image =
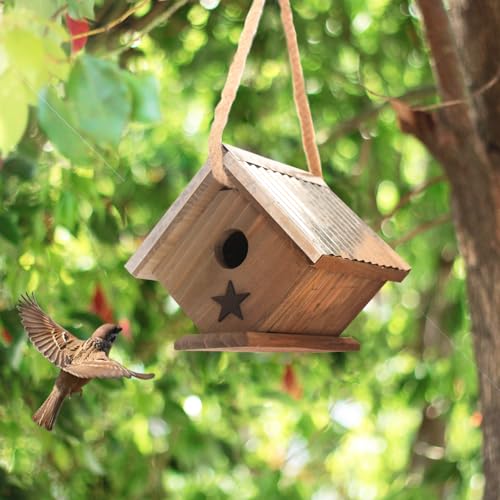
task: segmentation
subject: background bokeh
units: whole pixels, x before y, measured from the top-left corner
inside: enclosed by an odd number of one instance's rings
[[[480,498],[483,485],[476,378],[464,292],[464,264],[458,253],[450,216],[448,187],[439,167],[416,140],[400,132],[386,96],[423,104],[435,101],[435,91],[415,6],[407,0],[297,0],[292,2],[309,97],[317,131],[325,178],[332,188],[408,261],[413,270],[402,284],[387,284],[346,331],[363,344],[360,353],[308,355],[279,354],[177,353],[172,341],[195,328],[159,283],[136,280],[123,269],[125,262],[206,159],[208,130],[249,3],[243,0],[157,1],[42,0],[35,2],[7,0],[0,7],[0,498],[242,498],[275,499]],[[111,354],[131,368],[155,371],[154,381],[94,381],[65,404],[53,433],[37,428],[30,417],[49,392],[57,372],[27,341],[15,310],[16,300],[26,291],[34,291],[43,308],[74,333],[84,338],[104,320],[120,321],[125,331]],[[295,166],[304,166],[278,5],[268,2],[224,138],[227,142]],[[67,18],[90,20],[79,30],[108,27],[76,46],[68,41],[77,30]],[[135,12],[112,27],[130,8]]]

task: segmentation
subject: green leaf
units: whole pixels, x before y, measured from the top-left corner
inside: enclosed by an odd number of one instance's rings
[[[56,147],[60,152],[74,163],[88,163],[92,156],[92,148],[89,144],[88,141],[78,129],[77,124],[76,114],[70,103],[62,101],[56,94],[55,90],[49,87],[45,89],[39,94],[38,119],[41,127],[49,139]]]
[[[125,78],[128,84],[132,94],[132,113],[131,120],[144,123],[155,123],[161,120],[159,92],[158,82],[152,74],[145,74],[139,75],[123,72]]]
[[[20,234],[16,223],[12,214],[8,213],[0,214],[0,236],[1,236],[16,246],[20,241]]]
[[[66,227],[69,231],[73,233],[74,231],[78,216],[78,208],[77,201],[74,196],[70,191],[63,191],[56,207],[54,216],[56,224]]]
[[[29,99],[24,89],[20,87],[18,79],[11,68],[0,75],[0,155],[6,155],[12,151],[21,138],[26,128],[28,120],[28,111]]]
[[[25,84],[32,93],[31,98],[33,103],[36,102],[36,94],[39,88],[47,82],[49,78],[49,68],[46,60],[43,39],[26,29],[14,27],[7,31],[3,38],[4,46],[9,58],[9,62],[19,80],[19,84]]]
[[[50,76],[55,77],[61,80],[66,80],[68,77],[70,69],[70,65],[67,60],[67,56],[57,40],[47,38],[45,41],[44,46],[46,54],[45,55],[50,64]]]
[[[31,11],[41,18],[46,19],[50,19],[58,10],[65,3],[64,0],[35,0],[37,1],[29,0],[16,0],[15,4],[17,9],[23,8]]]
[[[39,90],[55,76],[59,78],[65,78],[68,70],[67,58],[60,46],[62,39],[60,31],[56,24],[42,20],[31,12],[23,9],[9,11],[2,19],[2,27],[0,34],[0,154],[5,155],[11,151],[22,137],[28,121],[28,105],[36,103]]]
[[[94,19],[94,8],[95,0],[68,0],[68,12],[71,17],[75,19],[79,19],[86,18],[92,20]]]
[[[3,325],[16,340],[24,336],[24,329],[21,323],[18,311],[14,308],[10,309],[0,310],[0,320]]]
[[[73,69],[69,78],[67,89],[68,98],[74,105],[80,129],[84,132],[98,144],[117,146],[120,140],[123,131],[131,113],[131,96],[129,88],[122,77],[119,68],[113,63],[97,59],[91,56],[85,55],[78,60]]]
[[[113,244],[118,243],[120,234],[119,225],[117,220],[111,212],[107,211],[102,214],[94,211],[90,218],[90,228],[97,238],[104,243]]]
[[[449,461],[445,459],[440,460],[432,461],[428,467],[425,472],[425,477],[427,481],[431,482],[442,483],[448,480],[456,479],[460,479],[460,472],[457,466],[456,462]]]

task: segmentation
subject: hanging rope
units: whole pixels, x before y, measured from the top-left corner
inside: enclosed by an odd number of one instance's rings
[[[222,135],[228,120],[230,110],[235,99],[241,80],[249,52],[258,27],[264,6],[266,0],[254,0],[246,18],[235,55],[229,69],[227,78],[218,104],[215,109],[214,117],[209,136],[209,162],[212,167],[213,174],[217,181],[225,185],[229,185],[229,180],[223,168]],[[279,0],[281,11],[281,18],[285,34],[292,75],[294,100],[300,123],[303,146],[309,170],[312,174],[318,176],[322,176],[320,157],[316,143],[313,123],[305,88],[304,80],[295,30],[289,0]]]
[[[223,132],[227,123],[230,110],[235,99],[237,91],[239,87],[249,52],[256,33],[265,2],[265,0],[254,0],[246,18],[235,55],[229,69],[227,78],[221,95],[221,99],[215,109],[214,117],[209,136],[209,159],[214,177],[223,184],[228,184],[227,176],[223,168],[222,139]]]
[[[322,177],[322,170],[320,157],[317,145],[315,139],[315,134],[313,122],[305,87],[304,79],[295,29],[289,0],[279,0],[281,11],[281,17],[286,39],[290,64],[292,72],[293,91],[295,104],[300,122],[302,141],[309,171],[314,175]]]

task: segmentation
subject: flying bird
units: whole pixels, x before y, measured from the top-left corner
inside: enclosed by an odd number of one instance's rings
[[[34,296],[21,296],[17,306],[20,314],[22,323],[28,334],[30,340],[39,352],[55,365],[61,369],[49,396],[33,416],[34,422],[50,431],[53,427],[60,409],[65,398],[75,393],[82,393],[82,387],[94,378],[109,378],[134,377],[140,379],[150,379],[154,377],[153,373],[143,374],[128,369],[116,361],[109,358],[109,352],[117,336],[122,329],[119,325],[105,323],[95,330],[91,337],[84,341],[79,339],[55,322],[39,306]]]

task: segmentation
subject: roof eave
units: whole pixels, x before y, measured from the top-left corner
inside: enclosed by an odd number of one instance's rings
[[[250,202],[254,203],[264,211],[271,219],[275,221],[288,237],[302,252],[311,262],[315,263],[322,255],[315,246],[308,235],[298,227],[285,223],[289,218],[285,210],[277,203],[270,203],[265,194],[260,191],[246,171],[238,163],[245,160],[235,154],[235,151],[243,151],[225,144],[227,151],[224,157],[224,163],[226,170],[230,175],[231,180],[235,186]],[[319,184],[325,182],[320,178],[316,178]],[[268,159],[258,157],[261,162]],[[305,172],[303,173],[306,175],[312,175]],[[251,155],[257,157],[257,155]]]
[[[346,256],[326,254],[320,245],[316,244],[315,239],[300,226],[287,223],[290,219],[287,209],[275,200],[270,200],[268,195],[259,189],[251,175],[241,166],[242,162],[250,162],[263,168],[299,179],[306,182],[323,186],[329,189],[324,180],[307,172],[229,145],[223,144],[227,151],[224,157],[224,164],[234,184],[251,201],[255,202],[270,218],[276,222],[289,238],[313,264],[317,264],[319,260],[323,259],[322,266],[349,269],[353,272],[367,277],[371,279],[380,279],[384,281],[402,281],[411,269],[406,262],[385,242],[362,221],[361,221],[373,238],[382,244],[383,256],[378,259],[382,262],[376,263],[362,260],[350,259]],[[370,245],[370,239],[363,244]]]
[[[324,255],[316,262],[315,267],[321,269],[331,272],[335,272],[358,275],[368,279],[382,281],[392,281],[401,282],[407,275],[410,271],[410,267],[406,263],[405,267],[398,268],[382,266],[375,264],[348,259],[331,255]]]
[[[177,230],[181,224],[189,224],[190,217],[185,217],[186,213],[195,208],[196,213],[203,210],[223,186],[213,178],[208,161],[196,174],[178,198],[172,204],[144,240],[125,265],[128,272],[137,278],[146,279],[155,279],[155,270],[158,264],[158,252],[166,238],[173,234],[181,234]]]

